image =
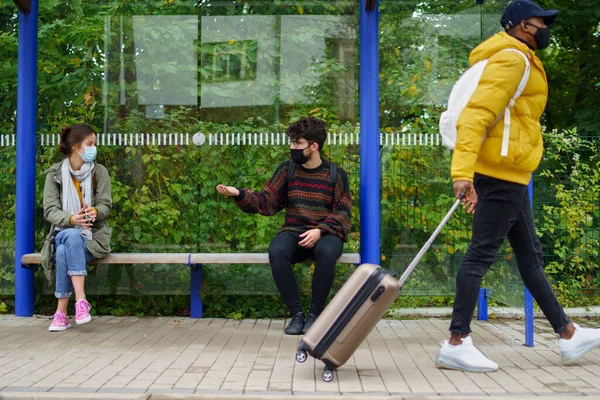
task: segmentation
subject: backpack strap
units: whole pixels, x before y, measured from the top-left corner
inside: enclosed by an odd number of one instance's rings
[[[284,207],[287,208],[288,204],[289,183],[295,172],[296,168],[296,163],[289,159],[288,164],[288,169],[286,187],[286,197]]]
[[[289,183],[295,172],[296,168],[296,163],[291,160],[289,160],[288,163],[288,185]]]
[[[528,82],[530,74],[530,63],[528,58],[525,54],[518,50],[513,48],[509,48],[501,51],[510,51],[519,54],[523,59],[525,63],[525,71],[514,94],[508,104],[503,113],[499,114],[488,130],[503,118],[504,118],[504,127],[502,140],[501,155],[502,157],[506,157],[508,153],[510,130],[510,122],[511,114],[510,109],[514,107],[516,101],[520,96],[524,90]]]
[[[337,179],[337,164],[333,162],[330,162],[329,168],[331,181],[335,191],[335,187]]]

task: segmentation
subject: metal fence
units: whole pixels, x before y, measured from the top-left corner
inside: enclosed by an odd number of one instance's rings
[[[380,134],[380,152],[382,167],[382,224],[381,229],[382,265],[400,274],[437,225],[453,201],[449,171],[451,155],[441,144],[440,135],[397,133],[384,133]],[[129,173],[134,174],[138,159],[123,150],[130,147],[153,148],[167,152],[170,160],[192,157],[202,158],[203,151],[216,151],[224,157],[239,157],[247,149],[259,147],[271,151],[278,151],[283,161],[288,140],[284,133],[166,133],[128,133],[98,135],[98,145],[116,153],[125,167],[118,174],[121,180]],[[450,296],[454,294],[456,272],[469,242],[470,228],[470,217],[459,210],[442,232],[407,284],[402,294],[409,295]],[[187,275],[184,269],[176,273],[177,267],[160,266],[165,279],[172,282],[152,282],[144,280],[146,268],[99,267],[86,284],[90,293],[185,293]],[[360,233],[358,216],[359,192],[359,137],[357,131],[330,134],[325,150],[325,157],[338,162],[349,174],[354,204],[352,237],[346,251],[359,251]],[[506,245],[501,252],[497,262],[486,276],[484,285],[492,290],[493,297],[502,302],[516,306],[522,306],[522,286],[510,248]],[[3,200],[0,204],[4,215],[14,215],[14,195],[15,141],[13,135],[1,135],[0,140],[0,168],[5,177],[0,192]],[[219,281],[219,289],[231,293],[262,293],[275,291],[267,268],[260,266],[252,279],[244,284],[240,284],[240,279],[224,279],[228,272],[220,267],[206,270],[208,275]],[[13,294],[14,238],[14,223],[5,223],[0,231],[0,248],[2,264],[0,268],[0,294]],[[543,211],[542,206],[555,203],[548,181],[535,177],[534,214],[539,217]],[[147,251],[195,251],[207,251],[193,244],[180,245],[157,238],[154,243],[137,246]],[[38,137],[40,154],[58,143],[57,135],[42,133]],[[264,251],[279,222],[275,221],[267,225],[267,237],[251,251]],[[200,231],[205,229],[202,215],[196,215],[182,229]],[[45,226],[41,214],[41,199],[38,199],[37,222],[40,242]],[[262,180],[269,177],[276,165],[265,165]],[[136,237],[118,237],[119,241],[135,246]],[[223,246],[223,251],[229,251],[228,243],[213,243],[213,247]],[[554,257],[551,249],[545,248],[548,260]],[[251,174],[253,171],[237,171],[236,174]],[[147,266],[148,270],[155,270],[157,266]],[[51,288],[45,287],[44,291],[50,294]],[[198,186],[198,195],[205,189]],[[192,170],[183,174],[195,174]],[[126,180],[136,181],[134,176]]]

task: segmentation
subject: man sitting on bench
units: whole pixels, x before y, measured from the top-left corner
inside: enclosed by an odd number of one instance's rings
[[[285,222],[269,246],[269,258],[275,283],[291,316],[291,321],[285,329],[285,334],[294,335],[305,333],[322,311],[334,281],[336,261],[341,255],[351,226],[351,199],[347,174],[335,164],[322,159],[321,152],[327,136],[324,122],[313,117],[304,117],[289,126],[287,132],[290,142],[291,160],[281,164],[260,192],[221,185],[215,187],[219,193],[232,197],[242,211],[270,216],[286,208]],[[314,260],[316,264],[312,282],[312,300],[306,320],[301,305],[292,265],[308,259]]]

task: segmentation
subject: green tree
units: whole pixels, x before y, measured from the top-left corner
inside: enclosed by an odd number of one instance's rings
[[[575,2],[571,0],[546,0],[539,3],[546,8],[554,8],[559,10],[558,18],[551,28],[553,39],[553,46],[545,54],[544,60],[549,79],[549,98],[546,114],[546,121],[549,129],[564,129],[577,127],[578,135],[598,137],[600,125],[600,116],[597,111],[597,106],[600,99],[600,13],[597,2],[593,0],[582,0]]]

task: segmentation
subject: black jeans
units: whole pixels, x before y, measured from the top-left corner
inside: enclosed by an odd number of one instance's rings
[[[527,287],[556,332],[561,332],[569,322],[544,272],[544,257],[540,241],[536,233],[527,186],[481,175],[475,174],[474,184],[478,197],[478,201],[472,223],[472,240],[468,250],[463,259],[456,280],[456,292],[450,329],[454,333],[471,333],[470,326],[483,276],[495,261],[501,245],[507,237],[516,256],[520,275]]]
[[[271,243],[268,250],[273,278],[287,308],[291,315],[303,311],[300,303],[297,284],[292,265],[308,259],[314,260],[316,264],[312,282],[312,299],[309,313],[320,314],[324,307],[335,278],[336,260],[341,256],[343,249],[343,240],[336,235],[325,235],[310,249],[299,246],[298,242],[302,240],[297,232],[284,231],[278,234]]]

